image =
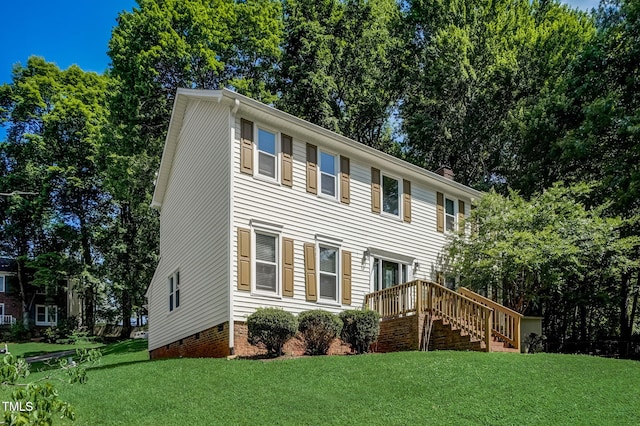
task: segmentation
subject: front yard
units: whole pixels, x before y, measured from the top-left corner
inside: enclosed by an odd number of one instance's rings
[[[411,352],[354,356],[316,357],[267,361],[212,359],[180,359],[149,361],[144,341],[127,341],[105,347],[101,365],[89,371],[89,382],[84,385],[58,385],[61,397],[76,406],[78,425],[341,424],[489,424],[493,425],[532,424],[562,425],[571,424],[597,424],[636,425],[640,416],[640,362],[581,356],[543,354],[529,355],[464,352]]]

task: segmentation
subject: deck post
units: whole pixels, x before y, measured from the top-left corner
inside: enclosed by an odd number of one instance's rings
[[[514,317],[514,342],[515,344],[513,345],[515,349],[521,350],[521,339],[520,334],[521,318],[519,317]]]
[[[422,301],[423,301],[422,296],[422,281],[418,280],[416,282],[416,312],[417,316],[423,312]]]
[[[486,350],[487,352],[491,352],[491,345],[492,323],[492,315],[493,311],[488,309],[484,309],[485,315],[485,338]]]

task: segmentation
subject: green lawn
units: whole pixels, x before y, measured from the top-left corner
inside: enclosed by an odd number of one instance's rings
[[[143,341],[128,341],[106,347],[102,365],[89,371],[89,382],[84,385],[60,385],[60,396],[77,407],[77,425],[160,425],[271,424],[420,424],[552,425],[585,424],[638,425],[640,417],[640,362],[581,356],[540,354],[530,355],[460,352],[414,352],[259,361],[215,359],[181,359],[149,361]]]
[[[80,342],[72,345],[64,344],[57,344],[34,342],[29,342],[27,343],[7,343],[8,348],[11,353],[19,357],[28,357],[50,353],[70,350],[74,350],[77,348],[92,348],[104,346],[103,344],[99,343]],[[4,343],[0,343],[0,347],[4,348]]]

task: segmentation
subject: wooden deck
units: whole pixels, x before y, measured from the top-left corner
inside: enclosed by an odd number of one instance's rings
[[[438,339],[445,341],[435,347],[454,349],[478,347],[485,351],[520,351],[520,321],[522,315],[463,287],[457,293],[434,282],[422,280],[416,280],[369,294],[365,297],[365,306],[380,313],[382,321],[401,318],[414,317],[418,323],[417,329],[411,328],[410,333],[418,333],[417,339],[419,349],[428,349],[434,323],[440,332]],[[465,346],[460,343],[463,336],[468,336],[469,346]],[[449,329],[453,332],[442,340],[440,335]],[[400,333],[396,329],[392,336],[399,339]],[[479,345],[473,346],[473,342],[479,342]],[[382,327],[383,333],[386,327]]]

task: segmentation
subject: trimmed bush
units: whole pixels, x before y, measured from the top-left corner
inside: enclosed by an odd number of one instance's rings
[[[313,310],[302,312],[298,317],[299,324],[298,329],[302,335],[306,345],[306,353],[309,355],[325,355],[328,351],[331,343],[334,338],[339,335],[342,329],[342,320],[335,315],[322,310]]]
[[[370,344],[378,339],[380,331],[379,321],[380,317],[377,312],[370,310],[348,310],[340,313],[340,318],[343,322],[343,326],[341,334],[341,339],[350,345],[353,350],[359,354],[368,352]]]
[[[287,340],[294,336],[297,330],[297,321],[293,314],[277,308],[258,308],[255,313],[249,315],[247,319],[248,337],[249,342],[253,345],[263,344],[266,348],[270,356],[278,356],[282,355],[282,349]]]

